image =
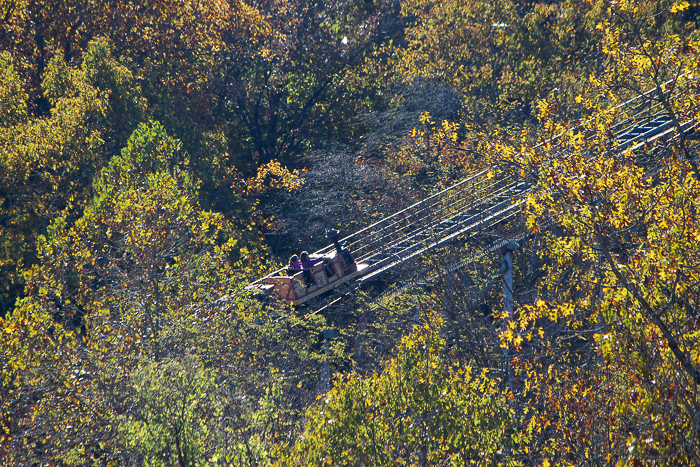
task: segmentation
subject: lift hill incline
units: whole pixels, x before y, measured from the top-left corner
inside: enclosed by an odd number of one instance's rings
[[[346,255],[340,254],[332,244],[310,255],[319,263],[305,271],[295,272],[281,269],[253,283],[249,287],[293,305],[300,305],[352,281],[357,282],[367,281],[413,258],[465,235],[477,235],[488,232],[501,223],[507,222],[519,213],[533,184],[514,176],[489,176],[487,169],[472,174],[458,183],[342,239]],[[653,90],[623,104],[616,109],[628,115],[627,119],[613,126],[610,130],[617,143],[615,152],[638,148],[659,138],[676,139],[680,137],[678,127],[686,137],[694,133],[699,123],[694,117],[679,123],[674,121],[660,102],[651,98]],[[670,99],[680,96],[681,91],[675,88],[668,93]],[[556,152],[564,150],[561,144],[555,144],[551,151]],[[351,259],[347,254],[348,249],[352,255]]]

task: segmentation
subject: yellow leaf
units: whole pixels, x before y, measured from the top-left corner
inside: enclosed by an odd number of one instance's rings
[[[683,11],[689,8],[690,4],[686,1],[680,1],[676,2],[671,6],[670,11],[674,13],[678,12]]]

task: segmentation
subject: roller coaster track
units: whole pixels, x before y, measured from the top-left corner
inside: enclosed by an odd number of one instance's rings
[[[358,282],[367,281],[435,248],[443,246],[459,237],[467,235],[473,236],[488,232],[498,225],[506,222],[517,215],[533,186],[531,182],[511,175],[495,176],[485,169],[471,174],[460,182],[377,222],[341,240],[352,252],[357,263],[363,263],[367,265],[359,276]],[[634,150],[659,139],[673,140],[680,137],[679,128],[686,137],[695,132],[699,122],[695,117],[696,109],[676,117],[675,122],[658,97],[658,90],[652,90],[624,103],[613,110],[617,115],[623,115],[624,119],[610,128],[611,144],[614,148],[611,152],[618,153],[628,149]],[[686,92],[698,93],[696,89],[680,89],[665,84],[660,89],[668,89],[663,96],[667,103],[679,98]],[[553,155],[567,150],[561,134],[548,142],[553,143],[548,150]],[[592,136],[581,125],[573,130],[578,131],[585,137]],[[316,254],[326,254],[333,246],[320,249]]]
[[[396,266],[465,234],[486,232],[516,215],[525,199],[524,194],[529,188],[529,184],[511,177],[492,178],[485,169],[454,185],[343,239],[353,253],[356,262],[367,264],[359,281],[366,281]],[[326,253],[331,247],[327,247],[317,253]]]
[[[696,118],[697,108],[681,110],[675,109],[673,117],[668,111],[664,103],[670,106],[676,101],[689,94],[697,96],[700,92],[696,84],[683,86],[677,86],[670,80],[660,85],[659,89],[652,89],[621,104],[612,109],[610,113],[623,118],[618,122],[613,124],[609,129],[610,143],[612,147],[608,153],[621,153],[628,149],[635,151],[650,143],[660,139],[667,140],[679,140],[681,133],[686,136],[694,134],[700,123]],[[567,151],[568,147],[560,134],[546,143],[553,143],[548,150],[550,155],[556,157]],[[594,135],[594,131],[586,129],[584,125],[577,125],[571,130],[580,133],[586,140]],[[545,145],[541,143],[538,147]]]

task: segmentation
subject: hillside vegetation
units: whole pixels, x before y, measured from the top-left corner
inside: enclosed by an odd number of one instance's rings
[[[697,133],[684,130],[700,112],[700,2],[672,0],[251,0],[0,0],[0,464],[9,466],[470,465],[547,466],[592,465],[700,465],[700,165]],[[244,286],[280,266],[292,253],[324,246],[326,228],[356,231],[478,170],[518,177],[533,185],[520,216],[489,235],[519,242],[513,261],[515,312],[505,313],[499,275],[501,256],[476,238],[463,238],[414,264],[430,281],[391,290],[391,277],[353,295],[340,312],[316,313],[271,309],[249,296]],[[616,138],[616,125],[636,116],[627,101],[634,99],[664,110],[668,135],[633,149]],[[339,330],[338,338],[324,339],[323,330]]]

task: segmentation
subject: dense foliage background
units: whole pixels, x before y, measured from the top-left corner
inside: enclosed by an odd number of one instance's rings
[[[700,465],[700,177],[696,136],[679,130],[699,113],[700,3],[687,1],[605,0],[259,0],[0,0],[0,464],[21,466],[394,465]],[[276,268],[291,252],[323,246],[325,228],[354,231],[482,168],[523,177],[536,185],[520,218],[493,235],[518,236],[522,246],[514,255],[516,314],[505,315],[497,286],[500,256],[465,238],[416,266],[434,281],[380,296],[375,289],[356,294],[343,312],[313,315],[268,309],[246,295],[244,285]],[[629,116],[620,104],[638,96],[664,107],[675,136],[635,150],[620,151],[610,129]],[[322,340],[327,329],[339,329],[338,339]],[[452,266],[467,257],[473,260],[457,272]]]

